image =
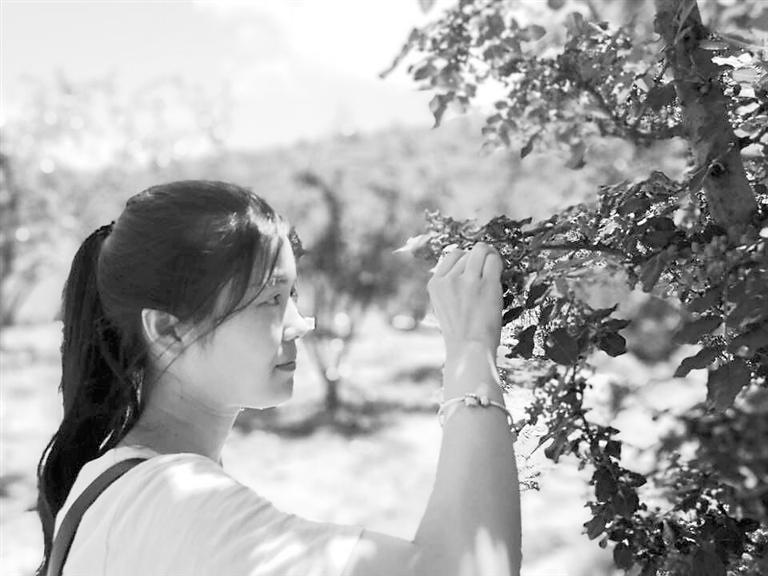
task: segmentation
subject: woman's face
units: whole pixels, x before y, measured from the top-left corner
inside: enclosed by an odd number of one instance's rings
[[[270,407],[289,400],[292,396],[296,354],[296,339],[304,335],[309,327],[298,311],[296,299],[296,264],[290,242],[284,238],[276,266],[270,280],[259,296],[244,308],[228,318],[218,326],[208,342],[203,346],[196,344],[185,353],[184,380],[193,383],[193,388],[199,393],[210,395],[205,400],[208,405],[223,409],[256,408]],[[253,298],[257,288],[252,286],[246,294],[244,303]]]

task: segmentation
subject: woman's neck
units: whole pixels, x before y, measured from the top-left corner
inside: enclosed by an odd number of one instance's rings
[[[117,446],[126,446],[136,444],[146,446],[161,454],[176,453],[196,453],[220,463],[223,445],[229,435],[240,410],[210,406],[204,399],[198,398],[182,385],[180,380],[168,377],[154,384],[147,392],[145,404],[137,421]]]

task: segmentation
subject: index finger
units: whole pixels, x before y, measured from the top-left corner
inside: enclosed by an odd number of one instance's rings
[[[490,253],[493,248],[485,242],[478,242],[473,247],[469,254],[468,261],[464,273],[473,277],[480,277],[481,275],[485,259]]]
[[[482,278],[487,279],[496,279],[500,280],[503,269],[503,262],[498,252],[494,249],[486,256],[482,270]]]
[[[433,269],[433,276],[442,276],[452,269],[455,263],[465,254],[464,250],[457,248],[455,248],[444,256]]]

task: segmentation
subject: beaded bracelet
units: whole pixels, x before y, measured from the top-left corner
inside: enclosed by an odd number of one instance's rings
[[[505,406],[497,402],[491,400],[485,395],[479,395],[475,393],[468,393],[461,397],[453,398],[441,403],[437,414],[441,428],[461,403],[468,407],[489,407],[493,406],[499,408],[505,413],[509,427],[511,432],[516,436],[513,424],[513,418],[511,414]]]

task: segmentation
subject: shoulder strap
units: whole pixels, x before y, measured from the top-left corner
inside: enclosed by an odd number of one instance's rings
[[[77,529],[84,513],[97,497],[110,485],[129,470],[148,458],[130,458],[121,461],[110,467],[95,479],[74,502],[62,521],[53,543],[47,576],[60,576]]]

